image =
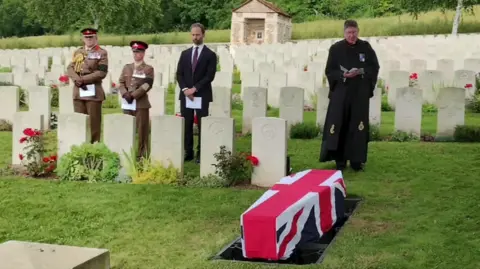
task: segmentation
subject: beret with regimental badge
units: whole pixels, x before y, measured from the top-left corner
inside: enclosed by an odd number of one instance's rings
[[[148,49],[148,44],[142,41],[131,41],[130,43],[130,47],[131,47],[133,51],[146,51],[144,50]]]
[[[98,30],[93,28],[85,28],[81,30],[81,34],[82,33],[84,37],[88,37],[95,36],[97,34]]]

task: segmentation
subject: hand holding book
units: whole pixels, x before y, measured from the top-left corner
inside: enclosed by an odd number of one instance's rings
[[[364,73],[364,69],[362,68],[352,68],[349,70],[345,68],[342,66],[340,66],[340,68],[344,73],[344,77],[347,78],[352,78],[358,75],[363,75]]]

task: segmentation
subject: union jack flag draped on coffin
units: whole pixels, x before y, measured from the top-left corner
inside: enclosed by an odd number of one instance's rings
[[[241,216],[241,237],[243,256],[248,259],[285,260],[291,256],[297,245],[316,241],[333,227],[337,220],[343,218],[345,213],[344,203],[346,195],[345,185],[341,171],[331,170],[307,170],[282,178],[279,182],[266,192],[246,211]]]

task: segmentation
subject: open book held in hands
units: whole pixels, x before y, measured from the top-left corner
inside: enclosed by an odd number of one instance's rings
[[[340,65],[340,69],[344,72],[349,73],[357,71],[358,71],[360,72],[358,73],[363,75],[364,73],[364,69],[362,68],[358,69],[360,68],[352,68],[349,70],[344,67]]]

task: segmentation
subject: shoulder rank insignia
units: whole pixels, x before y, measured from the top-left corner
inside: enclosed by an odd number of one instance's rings
[[[364,127],[363,121],[361,121],[358,127],[358,130],[361,131],[365,128]]]
[[[335,125],[332,124],[331,128],[330,129],[330,134],[334,134],[335,132]]]

